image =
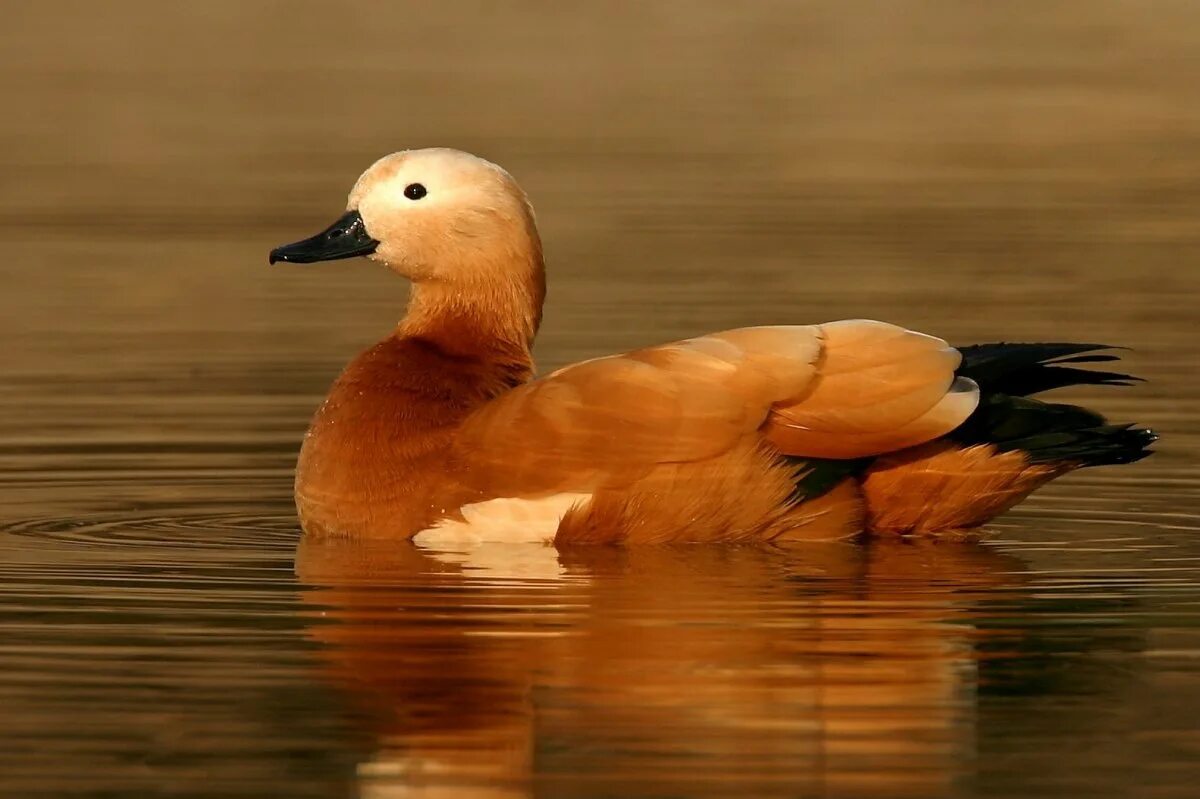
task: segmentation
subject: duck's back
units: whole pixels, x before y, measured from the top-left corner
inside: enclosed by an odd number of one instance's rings
[[[786,326],[737,329],[576,364],[508,392],[467,417],[456,436],[457,447],[475,466],[479,479],[500,493],[628,484],[657,465],[703,461],[727,452],[749,436],[788,456],[854,458],[913,446],[948,432],[963,422],[975,407],[978,395],[970,381],[954,381],[960,355],[943,341],[880,322],[852,321],[815,326]]]

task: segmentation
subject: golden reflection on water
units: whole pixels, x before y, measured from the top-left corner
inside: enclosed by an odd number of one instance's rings
[[[726,795],[732,780],[753,796],[811,795],[913,797],[949,795],[975,739],[972,700],[976,661],[972,607],[981,592],[1020,585],[1021,561],[977,545],[826,545],[791,550],[676,548],[554,550],[548,547],[483,547],[459,559],[417,548],[305,541],[296,564],[314,620],[308,633],[321,644],[328,678],[370,713],[377,751],[360,769],[364,796],[526,796],[538,785],[559,796],[566,775],[603,782],[606,772],[651,795]]]

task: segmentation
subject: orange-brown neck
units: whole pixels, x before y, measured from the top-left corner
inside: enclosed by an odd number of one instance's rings
[[[418,339],[430,342],[450,357],[503,362],[522,361],[531,362],[530,351],[540,322],[545,284],[540,272],[529,280],[497,282],[480,286],[461,286],[435,282],[413,284],[407,313],[398,325],[395,336],[402,339]]]

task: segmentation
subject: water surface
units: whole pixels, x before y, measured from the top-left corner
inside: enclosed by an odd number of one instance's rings
[[[1191,796],[1200,774],[1200,469],[1200,387],[1193,354],[1200,286],[1200,85],[1194,43],[1200,10],[1174,2],[950,4],[899,1],[862,14],[851,4],[426,4],[373,6],[217,2],[191,7],[125,2],[14,9],[0,35],[0,78],[9,111],[0,127],[0,375],[0,796],[722,797]],[[301,546],[290,500],[291,467],[306,421],[341,364],[387,330],[403,310],[404,285],[364,262],[267,268],[266,250],[327,225],[358,172],[383,152],[434,143],[469,148],[508,166],[533,195],[548,250],[551,296],[537,353],[542,367],[734,325],[874,316],[960,341],[1045,338],[1122,343],[1146,386],[1062,395],[1162,432],[1161,453],[1140,465],[1070,475],[1002,519],[984,544],[829,546],[793,550],[557,551],[528,546],[434,555],[407,547]]]

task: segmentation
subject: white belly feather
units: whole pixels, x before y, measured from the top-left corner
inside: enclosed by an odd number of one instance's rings
[[[538,498],[500,498],[463,506],[460,510],[464,520],[443,519],[431,527],[416,534],[411,540],[422,547],[441,548],[481,543],[551,543],[562,519],[572,507],[585,504],[591,497],[591,493],[565,492]]]

